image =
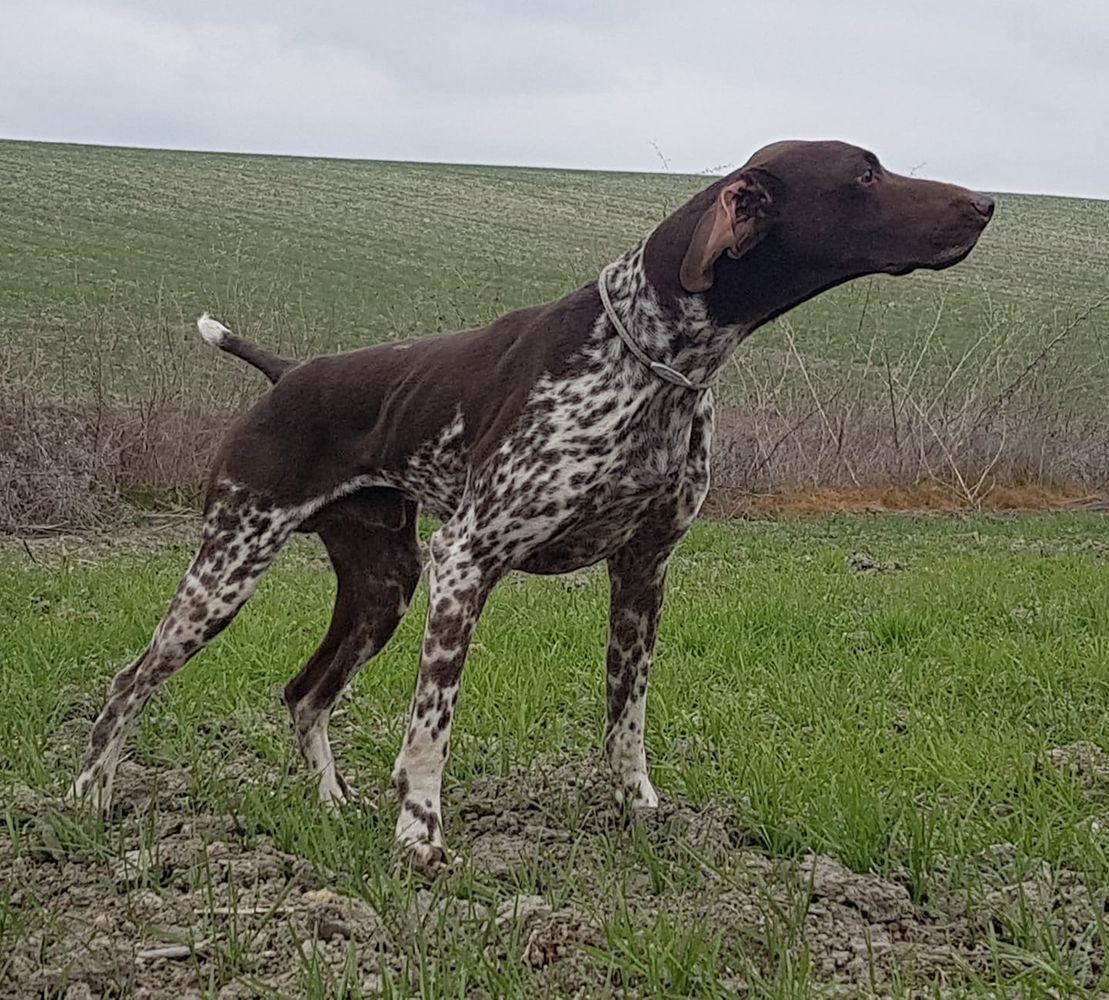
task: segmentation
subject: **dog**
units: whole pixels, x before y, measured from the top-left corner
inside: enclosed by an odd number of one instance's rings
[[[945,269],[968,256],[995,210],[992,198],[957,186],[889,173],[872,153],[840,141],[787,141],[759,149],[746,164],[695,195],[595,280],[550,304],[517,310],[480,329],[298,361],[282,358],[240,337],[206,315],[198,322],[204,340],[262,370],[274,387],[230,427],[214,461],[206,497],[201,545],[146,649],[115,678],[70,794],[106,809],[123,740],[157,688],[230,623],[292,532],[318,533],[338,576],[333,616],[322,643],[284,692],[302,755],[318,779],[318,798],[331,808],[352,796],[331,754],[327,723],[336,700],[358,669],[388,642],[407,609],[423,568],[416,523],[421,507],[443,522],[428,544],[428,613],[410,719],[392,775],[400,805],[394,839],[404,859],[427,872],[446,864],[440,792],[463,667],[474,628],[491,589],[509,570],[556,575],[605,560],[611,584],[607,655],[607,725],[602,745],[618,798],[627,808],[657,806],[643,748],[648,680],[669,558],[699,512],[708,490],[713,421],[712,380],[741,341],[767,322],[827,289],[863,275]]]

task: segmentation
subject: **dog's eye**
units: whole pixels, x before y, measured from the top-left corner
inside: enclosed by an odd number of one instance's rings
[[[875,174],[873,168],[868,168],[858,179],[859,183],[863,185],[868,185],[874,182],[875,178]]]

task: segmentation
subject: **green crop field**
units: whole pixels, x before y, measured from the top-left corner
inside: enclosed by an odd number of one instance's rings
[[[205,308],[247,333],[291,352],[319,352],[399,337],[479,325],[512,307],[549,300],[595,277],[600,266],[633,244],[708,179],[697,177],[225,155],[0,142],[0,219],[0,342],[7,367],[33,388],[66,397],[96,394],[140,398],[170,381],[187,388],[232,376],[196,342],[192,321]],[[968,262],[949,272],[856,282],[803,307],[791,320],[797,343],[809,358],[853,363],[875,343],[893,360],[910,353],[935,325],[939,344],[956,354],[981,334],[1040,337],[1103,298],[1109,265],[1109,202],[1003,194],[995,221]],[[1081,333],[1083,354],[1092,364],[1105,361],[1105,337],[1093,329]],[[781,350],[786,342],[780,325],[761,332],[752,350]]]
[[[834,995],[1058,997],[1104,995],[1109,836],[1109,523],[1093,514],[992,519],[863,518],[699,526],[676,556],[649,702],[648,750],[663,803],[658,817],[630,821],[614,812],[596,762],[603,717],[604,573],[594,571],[559,579],[510,578],[493,594],[465,676],[445,794],[445,829],[459,866],[430,886],[390,866],[394,801],[386,780],[405,725],[424,597],[385,652],[360,675],[331,727],[340,761],[362,800],[334,819],[322,815],[294,751],[279,691],[319,641],[334,587],[320,550],[306,541],[292,547],[230,630],[168,685],[144,717],[121,775],[118,813],[105,824],[56,805],[111,675],[142,647],[189,554],[186,546],[37,542],[0,549],[0,987],[0,995],[402,996],[779,997]]]

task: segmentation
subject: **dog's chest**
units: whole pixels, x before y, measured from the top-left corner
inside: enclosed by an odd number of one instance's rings
[[[536,533],[537,545],[520,564],[533,572],[561,572],[598,561],[624,545],[647,525],[663,524],[679,533],[687,527],[708,483],[707,444],[702,448],[704,409],[712,404],[693,397],[664,397],[636,398],[605,410],[601,420],[565,420],[566,432],[548,448],[537,449],[536,479],[544,485],[532,500],[527,498],[528,490],[522,491],[525,510],[508,498],[505,507],[541,522],[552,516],[557,522],[548,538]],[[544,468],[544,461],[554,461],[555,468]]]
[[[637,502],[672,489],[686,473],[692,426],[697,410],[697,400],[680,391],[676,394],[643,394],[626,388],[573,386],[547,410],[539,409],[534,420],[525,420],[503,450],[509,459],[505,469],[516,472],[503,478],[505,498],[528,495],[527,482],[544,484],[549,498],[561,498],[565,503],[598,510]]]
[[[711,419],[711,400],[679,390],[650,392],[610,385],[600,378],[556,386],[534,398],[520,421],[487,459],[477,464],[466,443],[465,425],[460,415],[415,453],[396,485],[445,521],[465,508],[478,533],[496,540],[500,556],[534,572],[561,572],[605,558],[639,532],[649,519],[667,518],[686,527],[699,503],[690,496],[703,496],[708,474],[704,422]]]

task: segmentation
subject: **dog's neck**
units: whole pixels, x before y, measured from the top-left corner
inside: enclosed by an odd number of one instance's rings
[[[623,324],[631,338],[651,360],[663,363],[698,385],[711,382],[749,330],[742,326],[721,326],[712,322],[702,296],[689,296],[666,302],[651,285],[643,265],[645,242],[621,257],[606,269],[604,276],[613,311]],[[606,334],[619,342],[627,363],[637,366],[653,379],[662,380],[652,372],[619,340],[611,320],[605,315]]]

